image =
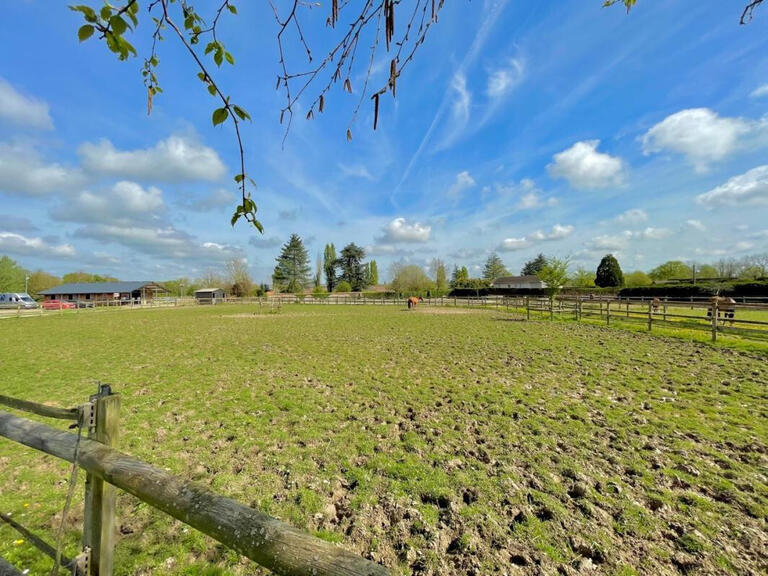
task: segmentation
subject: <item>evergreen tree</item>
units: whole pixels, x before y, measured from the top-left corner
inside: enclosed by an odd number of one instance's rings
[[[326,285],[328,292],[333,292],[337,282],[337,270],[338,262],[334,244],[330,243],[325,245],[323,260],[323,265],[326,281]]]
[[[321,280],[323,268],[323,264],[321,256],[319,252],[317,254],[315,275],[313,280],[313,284],[315,288],[319,287],[321,284]]]
[[[521,271],[521,275],[536,275],[546,266],[547,262],[547,258],[542,254],[544,253],[539,253],[534,259],[527,261]]]
[[[454,265],[450,286],[453,288],[461,287],[469,281],[469,276],[467,268],[464,265],[460,268]]]
[[[488,258],[485,264],[483,275],[483,279],[491,281],[501,277],[510,275],[499,255],[494,252]]]
[[[617,260],[611,253],[602,258],[596,272],[595,285],[601,287],[621,287],[624,283],[623,274]]]
[[[371,260],[369,264],[369,269],[368,286],[375,286],[379,284],[378,270],[376,260]]]
[[[367,285],[367,276],[362,261],[365,255],[363,248],[358,246],[353,243],[350,243],[342,249],[338,264],[341,270],[341,280],[348,282],[351,287],[352,291],[358,292],[363,290]]]
[[[311,268],[307,249],[305,248],[301,239],[297,234],[292,234],[288,242],[282,247],[280,256],[276,259],[278,263],[273,276],[276,285],[280,284],[285,291],[296,293],[302,292],[305,288],[311,286]]]

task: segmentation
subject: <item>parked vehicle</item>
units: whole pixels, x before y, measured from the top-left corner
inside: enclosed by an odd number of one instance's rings
[[[75,309],[77,305],[73,302],[53,299],[55,300],[47,300],[42,303],[42,308],[46,310],[52,310]]]
[[[8,308],[19,309],[17,308],[28,309],[37,308],[38,306],[37,302],[26,293],[0,293],[0,308]]]

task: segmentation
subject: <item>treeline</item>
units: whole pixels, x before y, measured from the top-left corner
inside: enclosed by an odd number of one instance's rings
[[[61,277],[51,274],[39,269],[35,270],[26,269],[17,262],[7,256],[0,256],[0,292],[13,292],[18,293],[27,292],[35,298],[42,291],[55,287],[63,283],[116,281],[117,279],[107,276],[82,272],[73,272],[65,274]]]
[[[326,244],[322,255],[317,255],[314,273],[311,268],[309,254],[300,236],[294,233],[282,248],[272,275],[273,290],[277,292],[303,293],[311,289],[314,293],[333,292],[362,292],[368,287],[377,285],[379,281],[377,264],[375,260],[365,262],[365,251],[353,242],[345,246],[338,254],[334,243]]]

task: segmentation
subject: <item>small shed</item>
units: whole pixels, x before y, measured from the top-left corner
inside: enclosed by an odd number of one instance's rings
[[[223,302],[225,297],[225,293],[223,289],[219,288],[204,288],[195,291],[194,295],[198,304],[215,304]]]

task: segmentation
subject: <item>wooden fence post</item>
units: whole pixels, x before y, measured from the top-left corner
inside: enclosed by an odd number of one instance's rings
[[[91,549],[91,575],[96,576],[112,576],[113,571],[116,489],[91,473],[86,476],[83,542]],[[91,397],[93,412],[92,423],[86,421],[84,425],[88,427],[88,437],[110,447],[117,448],[119,432],[119,416],[120,396],[112,393],[109,385],[100,385],[99,393]]]
[[[529,297],[526,296],[525,299],[525,304],[527,316],[527,320],[530,320],[530,302]]]
[[[718,307],[718,303],[716,297],[714,302],[713,302],[711,310],[712,314],[712,342],[716,342],[717,338],[718,322],[718,314],[719,316]]]
[[[606,320],[607,326],[610,326],[610,301],[607,301],[606,304]]]
[[[649,301],[648,306],[648,330],[652,332],[653,311],[652,305],[652,301]]]

